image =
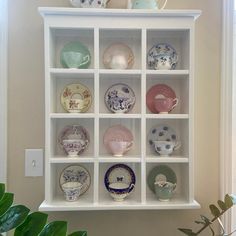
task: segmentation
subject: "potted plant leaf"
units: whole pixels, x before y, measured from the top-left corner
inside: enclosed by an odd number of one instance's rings
[[[0,183],[0,236],[4,233],[9,231],[14,230],[14,236],[74,236],[87,236],[87,231],[77,231],[67,235],[67,221],[55,221],[48,223],[47,222],[48,215],[44,213],[40,212],[30,212],[30,209],[23,205],[13,205],[14,195],[15,194],[11,193],[5,192],[5,184]]]

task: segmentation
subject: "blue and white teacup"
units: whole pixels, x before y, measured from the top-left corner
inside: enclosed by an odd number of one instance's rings
[[[64,192],[65,197],[67,201],[77,201],[80,194],[81,188],[82,188],[82,184],[78,182],[67,182],[61,185],[62,189]]]
[[[135,185],[134,184],[130,184],[130,185],[126,183],[117,181],[119,182],[110,183],[108,191],[109,191],[112,198],[116,201],[123,201],[130,193],[134,188]]]
[[[178,141],[153,141],[155,150],[160,156],[167,156],[171,155],[174,150],[176,150],[181,147],[181,143]]]

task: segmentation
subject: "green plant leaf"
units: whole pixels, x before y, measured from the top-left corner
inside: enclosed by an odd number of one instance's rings
[[[227,209],[231,208],[233,205],[233,201],[231,197],[227,194],[225,195],[225,199],[224,199]]]
[[[14,194],[10,193],[5,193],[1,200],[0,201],[0,216],[2,216],[11,206],[13,204]]]
[[[77,232],[72,232],[74,233],[67,235],[70,236],[87,236],[87,231],[75,231]]]
[[[209,207],[211,212],[213,216],[218,217],[219,217],[221,213],[219,209],[213,204],[212,203]]]
[[[205,225],[206,223],[202,221],[197,220],[193,222],[197,223],[195,224],[200,224]]]
[[[178,229],[178,230],[184,233],[189,236],[193,236],[198,235],[191,230],[192,229],[178,228]]]
[[[217,202],[220,208],[224,211],[228,210],[227,209],[227,206],[226,205],[222,200],[218,200],[218,202]]]
[[[34,212],[27,216],[27,217],[23,224],[22,224],[16,228],[14,235],[15,236],[38,236],[39,234],[43,229],[47,221],[48,215],[44,213],[38,212]]]
[[[39,235],[40,236],[66,236],[67,230],[67,222],[65,221],[56,221],[52,222],[46,225],[42,231]]]
[[[202,220],[206,223],[208,224],[212,224],[211,223],[210,219],[209,219],[203,215],[200,215]]]
[[[26,207],[22,205],[17,205],[8,209],[7,212],[0,217],[0,233],[7,232],[23,223],[27,216],[30,210]]]
[[[0,201],[4,195],[5,191],[5,184],[1,183],[0,184]]]
[[[236,205],[236,195],[232,194],[230,194],[230,196],[232,200],[234,205]]]

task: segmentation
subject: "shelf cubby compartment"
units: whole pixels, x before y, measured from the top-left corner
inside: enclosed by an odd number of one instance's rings
[[[58,207],[64,206],[69,207],[70,210],[74,210],[71,208],[75,207],[87,205],[91,205],[94,201],[94,164],[92,163],[86,163],[60,164],[54,164],[54,163],[50,165],[51,171],[51,180],[50,187],[51,185],[50,192],[52,201],[54,205],[58,205]],[[79,165],[83,167],[88,171],[90,175],[91,181],[90,187],[88,189],[84,194],[80,196],[78,200],[74,202],[69,202],[65,200],[64,194],[60,186],[60,181],[59,183],[60,176],[63,170],[70,165]]]
[[[168,114],[167,115],[177,114],[188,115],[189,113],[189,81],[187,76],[183,76],[179,77],[179,79],[173,77],[173,79],[169,79],[160,75],[150,74],[148,76],[147,74],[146,87],[146,88],[147,93],[149,89],[153,86],[159,84],[164,84],[170,87],[175,93],[178,100],[178,105]],[[146,113],[149,114],[153,114],[148,108],[146,105]]]
[[[50,61],[50,67],[53,68],[63,68],[63,67],[60,62],[60,53],[65,44],[70,42],[77,41],[81,42],[83,44],[87,47],[90,52],[91,56],[91,63],[89,67],[90,68],[94,68],[94,31],[93,29],[85,28],[50,28],[50,53],[49,57]]]
[[[51,77],[51,83],[50,88],[51,86],[50,93],[51,93],[50,100],[51,100],[50,107],[50,112],[53,113],[64,113],[68,114],[68,118],[70,116],[76,116],[76,114],[80,115],[84,115],[90,113],[94,113],[94,74],[90,73],[76,74],[78,73],[72,74],[68,77],[64,74],[62,76],[59,72],[59,74],[52,74]],[[74,84],[76,84],[79,83],[87,87],[89,90],[92,96],[92,103],[90,107],[86,112],[87,113],[69,113],[65,110],[61,104],[61,95],[64,89],[67,85]],[[80,98],[78,93],[75,98]]]
[[[124,115],[137,114],[141,114],[141,76],[136,74],[132,75],[120,74],[108,75],[110,74],[100,74],[99,93],[99,106],[100,114],[110,114],[115,116],[119,115],[108,110],[105,103],[104,98],[107,90],[113,85],[122,83],[127,85],[133,90],[136,99],[135,104],[131,111],[130,111]],[[118,114],[122,116],[124,114]]]
[[[188,70],[189,68],[189,61],[190,55],[189,51],[190,47],[190,35],[189,30],[181,29],[180,30],[176,29],[166,29],[162,30],[154,29],[148,29],[147,32],[147,54],[151,48],[155,45],[161,43],[165,43],[170,45],[176,50],[178,57],[178,61],[177,65],[175,69],[178,70]],[[147,69],[149,69],[148,65],[147,64]]]
[[[78,119],[76,118],[68,119],[63,118],[59,119],[52,119],[51,122],[51,130],[50,149],[50,157],[53,158],[64,158],[67,156],[62,148],[59,143],[58,140],[60,133],[64,128],[65,127],[69,125],[80,125],[84,127],[87,131],[89,133],[90,141],[88,147],[82,154],[78,156],[78,159],[87,158],[93,158],[94,156],[94,119],[92,118],[82,118]]]
[[[147,119],[146,126],[147,139],[146,140],[146,157],[149,162],[153,159],[154,162],[157,162],[157,159],[160,159],[160,162],[163,157],[158,155],[155,151],[154,146],[149,144],[148,136],[149,132],[153,129],[157,127],[163,125],[167,125],[165,126],[170,127],[176,132],[177,140],[180,141],[180,145],[181,144],[180,148],[174,151],[174,152],[168,157],[173,159],[173,161],[180,162],[181,160],[185,162],[188,160],[189,154],[189,124],[188,120],[178,119]],[[179,159],[182,158],[184,159]]]
[[[107,157],[108,158],[115,158],[109,152],[104,145],[103,141],[104,135],[107,129],[115,125],[120,125],[124,126],[130,130],[132,132],[134,140],[133,141],[133,145],[131,149],[125,154],[124,153],[124,157],[138,159],[141,157],[141,137],[140,133],[141,127],[141,119],[137,118],[138,119],[124,118],[125,119],[119,118],[112,119],[108,118],[100,118],[99,121],[99,157],[103,158]],[[119,157],[115,157],[118,159],[119,161]]]
[[[146,175],[147,175],[146,179],[148,179],[148,176],[151,170],[155,167],[161,165],[166,165],[172,169],[175,173],[177,178],[177,185],[172,198],[167,202],[165,202],[158,200],[154,192],[151,191],[147,183],[146,188],[146,204],[149,205],[171,205],[189,203],[190,199],[189,194],[189,170],[188,163],[147,163],[146,166]],[[162,175],[162,178],[164,178],[164,175]]]
[[[103,56],[106,49],[113,44],[117,43],[121,43],[127,45],[132,51],[134,55],[134,63],[132,68],[130,69],[140,69],[141,67],[141,30],[133,29],[100,29],[99,34],[99,46],[100,44],[99,59],[100,69],[104,69],[105,67],[103,63]]]
[[[99,166],[99,184],[98,188],[99,198],[99,205],[109,205],[116,208],[117,207],[124,206],[122,207],[138,204],[142,203],[141,202],[141,167],[140,163],[127,163],[118,162],[114,163],[100,163]],[[104,183],[104,178],[107,171],[110,167],[116,164],[121,164],[121,163],[126,165],[130,167],[133,171],[135,173],[136,181],[135,187],[131,194],[129,195],[121,202],[114,201],[110,194],[107,190]]]

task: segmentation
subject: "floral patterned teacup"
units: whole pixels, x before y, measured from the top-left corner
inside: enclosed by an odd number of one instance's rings
[[[78,200],[79,194],[80,196],[80,191],[82,187],[82,184],[78,182],[67,182],[63,184],[62,183],[62,187],[61,185],[63,192],[64,190],[65,197],[67,201],[74,201]]]
[[[80,152],[84,149],[86,145],[84,140],[80,139],[70,139],[66,140],[63,140],[63,147],[65,151],[68,155],[70,157],[77,157]]]
[[[168,201],[172,198],[174,190],[176,189],[176,183],[173,183],[165,181],[159,181],[154,183],[155,191],[157,199],[161,201]]]
[[[73,113],[78,113],[82,112],[82,111],[86,106],[86,104],[83,99],[76,98],[73,98],[66,100],[66,107],[68,112]]]

